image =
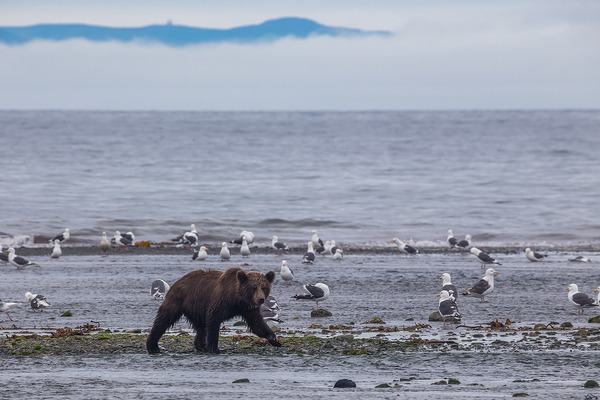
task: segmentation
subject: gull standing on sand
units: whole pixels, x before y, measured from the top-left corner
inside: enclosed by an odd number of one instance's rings
[[[456,287],[451,281],[451,277],[449,273],[443,273],[442,275],[438,277],[438,278],[442,280],[443,288],[442,286],[442,291],[447,291],[452,298],[456,301],[458,297],[458,292]]]
[[[478,259],[481,264],[481,268],[485,268],[485,265],[491,264],[502,265],[497,260],[493,258],[488,254],[475,247],[471,247],[470,253],[476,257]]]
[[[291,268],[290,269],[286,260],[282,260],[281,264],[280,275],[282,279],[282,280],[289,284],[289,283],[295,279],[295,277]]]
[[[51,258],[58,258],[62,255],[62,251],[60,246],[60,242],[58,239],[54,241],[54,246],[52,251],[50,255]]]
[[[526,248],[525,251],[525,255],[526,257],[529,261],[534,262],[540,261],[544,258],[548,256],[547,254],[541,254],[531,250],[530,248]]]
[[[195,249],[192,256],[192,260],[202,261],[206,260],[208,256],[207,249],[205,246],[199,246],[201,247]]]
[[[104,233],[103,231],[102,236],[99,246],[101,250],[105,255],[111,247],[110,242],[105,231]]]
[[[584,293],[579,292],[577,284],[570,284],[566,289],[568,292],[568,300],[573,304],[579,307],[578,314],[583,315],[585,307],[589,307],[598,306],[599,304],[595,302],[592,297]]]
[[[464,239],[457,242],[456,247],[464,249],[467,249],[471,244],[472,238],[470,234],[467,234]]]
[[[240,249],[240,253],[243,257],[247,257],[251,254],[249,246],[245,237],[242,240],[241,248]]]
[[[15,254],[15,252],[14,248],[10,247],[9,250],[8,259],[9,263],[15,266],[19,269],[21,269],[29,266],[34,267],[39,267],[39,265],[28,260],[22,257]]]
[[[336,248],[335,253],[334,255],[333,253],[333,259],[335,260],[339,260],[343,259],[343,250],[340,248]]]
[[[284,243],[279,241],[278,237],[274,235],[272,237],[272,242],[271,244],[272,248],[280,252],[284,251],[289,250],[288,246]]]
[[[407,256],[410,255],[415,255],[420,252],[415,248],[405,243],[401,240],[397,238],[393,238],[391,242],[396,244],[396,245],[400,251],[404,252]]]
[[[309,241],[308,243],[307,241],[307,250],[303,256],[302,260],[301,262],[305,264],[314,264],[316,258],[313,246],[313,242]]]
[[[317,231],[318,230],[312,230],[311,235],[311,241],[315,249],[316,248],[323,247],[324,245],[323,241],[319,238]]]
[[[494,277],[500,273],[491,268],[486,270],[484,277],[478,281],[475,285],[470,288],[464,293],[462,295],[464,296],[477,297],[481,299],[481,302],[484,302],[484,297],[490,294],[494,289]]]
[[[450,228],[448,231],[447,242],[450,248],[455,248],[457,245],[458,241],[454,236],[453,232]]]
[[[10,315],[9,312],[11,309],[16,307],[20,305],[19,303],[13,302],[4,302],[4,301],[0,299],[0,312],[5,312],[8,317],[10,321],[14,321]]]
[[[222,242],[219,256],[221,261],[226,261],[230,259],[231,255],[226,242]]]
[[[114,239],[114,243],[118,245],[118,246],[122,246],[126,248],[132,244],[131,240],[121,235],[120,230],[116,230],[113,239]]]

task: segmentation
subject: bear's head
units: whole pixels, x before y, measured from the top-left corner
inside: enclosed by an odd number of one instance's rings
[[[239,284],[239,291],[249,308],[256,308],[263,304],[266,298],[270,295],[271,289],[271,285],[275,278],[275,273],[271,271],[264,275],[258,272],[246,272],[240,269],[237,273],[237,277]]]

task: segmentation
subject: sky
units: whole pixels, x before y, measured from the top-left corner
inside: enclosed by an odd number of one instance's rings
[[[473,109],[600,109],[600,1],[506,0],[424,0],[318,1],[314,0],[203,1],[110,0],[96,1],[64,0],[0,0],[0,26],[22,26],[43,23],[81,23],[111,26],[138,26],[167,23],[212,28],[225,28],[260,23],[269,19],[291,16],[309,18],[325,25],[394,32],[392,37],[286,39],[270,43],[201,45],[177,48],[156,44],[91,43],[80,40],[61,42],[36,42],[21,46],[0,45],[0,109],[165,110],[440,110]]]

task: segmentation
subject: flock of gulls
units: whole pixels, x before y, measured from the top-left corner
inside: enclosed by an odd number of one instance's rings
[[[485,252],[472,245],[472,236],[467,234],[463,240],[455,239],[452,229],[448,230],[447,243],[450,248],[468,251],[479,262],[482,269],[487,268],[482,278],[460,295],[478,298],[483,302],[486,296],[494,291],[494,277],[499,274],[491,265],[502,266],[500,262]],[[461,317],[457,303],[459,292],[452,282],[450,274],[444,272],[439,278],[442,282],[442,287],[439,293],[438,311],[444,324],[448,321],[459,322]],[[300,261],[304,264],[314,264],[318,255],[331,257],[335,260],[342,260],[344,252],[333,240],[321,241],[316,230],[312,230],[310,239],[307,243],[307,249]],[[192,260],[200,262],[209,258],[208,248],[200,243],[200,237],[194,223],[189,230],[171,240],[179,246],[188,246],[193,249]],[[228,261],[231,257],[230,244],[239,245],[239,255],[245,258],[251,255],[250,247],[255,241],[254,232],[243,230],[237,238],[227,242],[222,242],[218,256],[221,261]],[[578,307],[579,314],[583,314],[585,307],[598,307],[600,303],[600,286],[593,291],[599,294],[596,299],[579,291],[577,284],[570,284],[567,288],[569,302]],[[314,301],[316,310],[319,304],[330,297],[330,290],[327,284],[320,282],[312,284],[302,284],[305,293],[292,296],[298,300],[307,300]],[[117,230],[111,239],[103,232],[99,247],[105,254],[114,246],[126,248],[135,245],[135,237],[132,231],[123,234]],[[6,253],[0,243],[0,261],[14,266],[19,269],[30,267],[40,267],[38,264],[16,254],[14,247],[9,247]],[[282,322],[279,318],[280,308],[274,296],[269,296],[261,307],[261,313],[266,321]],[[68,228],[48,241],[53,247],[49,257],[58,259],[62,254],[61,244],[70,238],[70,232]],[[25,292],[25,298],[33,310],[42,310],[51,306],[44,295]],[[152,282],[150,293],[153,299],[164,299],[170,287],[168,283],[160,278]],[[391,241],[406,257],[419,255],[419,249],[395,237]],[[280,277],[283,282],[288,284],[297,280],[287,260],[281,260]],[[289,250],[287,244],[279,240],[278,236],[272,235],[271,248],[280,255]],[[539,253],[529,248],[525,248],[525,257],[531,262],[542,262],[549,255]],[[13,321],[9,311],[21,304],[17,302],[5,302],[0,299],[0,312],[6,313],[9,319]],[[568,261],[587,263],[592,262],[589,258],[580,255]]]

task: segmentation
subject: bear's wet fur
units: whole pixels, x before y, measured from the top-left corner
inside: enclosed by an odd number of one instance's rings
[[[200,352],[219,353],[218,342],[221,323],[234,317],[241,316],[253,333],[260,337],[265,338],[274,346],[280,346],[275,334],[264,320],[260,313],[260,306],[271,293],[271,285],[275,278],[275,274],[272,270],[264,275],[258,272],[248,272],[238,268],[231,268],[223,272],[216,270],[196,270],[185,275],[173,284],[159,308],[152,328],[146,342],[147,351],[152,354],[160,352],[158,342],[162,335],[184,316],[190,323],[197,333],[194,342],[195,349]]]

